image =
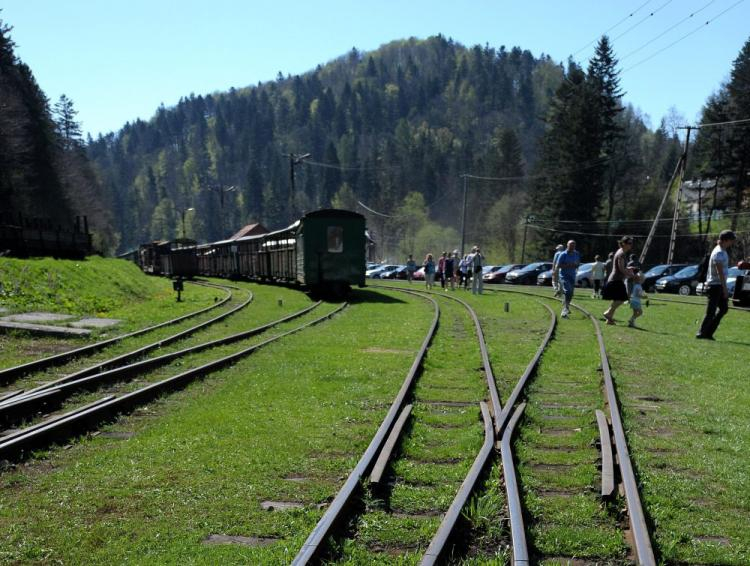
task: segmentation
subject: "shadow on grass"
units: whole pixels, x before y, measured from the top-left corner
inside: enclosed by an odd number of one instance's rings
[[[350,302],[354,304],[359,303],[388,303],[393,304],[398,303],[402,304],[406,302],[400,299],[375,290],[361,289],[353,289],[350,295]]]

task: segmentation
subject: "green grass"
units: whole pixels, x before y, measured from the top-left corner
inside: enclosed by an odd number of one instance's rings
[[[96,436],[73,442],[71,448],[43,451],[27,463],[0,473],[0,562],[19,563],[285,563],[290,562],[332,498],[364,450],[389,407],[432,320],[432,307],[421,299],[394,292],[356,291],[357,302],[327,323],[281,340],[232,366],[116,421],[106,429],[134,433],[126,440]],[[651,302],[638,328],[603,327],[630,447],[658,559],[665,564],[746,564],[750,559],[750,486],[747,366],[749,313],[730,311],[712,343],[692,338],[703,311],[697,306]],[[604,406],[592,324],[575,311],[570,320],[561,320],[558,333],[529,389],[527,409],[514,445],[528,518],[526,535],[539,562],[560,565],[573,558],[612,564],[624,563],[626,551],[618,519],[623,500],[607,505],[599,501],[598,451],[591,443],[598,435],[593,410]],[[412,564],[417,562],[483,441],[477,401],[487,396],[472,324],[459,305],[442,300],[443,319],[415,397],[415,415],[393,470],[398,480],[389,498],[393,514],[375,499],[338,552],[344,563]],[[458,294],[479,310],[503,402],[547,330],[549,316],[536,300],[509,293]],[[463,564],[506,564],[509,540],[498,466],[494,461],[477,498],[467,505],[469,553],[458,560]],[[257,293],[257,302],[205,334],[212,336],[276,317],[281,289],[241,284]],[[265,547],[202,544],[209,534],[273,537],[277,541]],[[261,501],[300,501],[302,509],[262,511]],[[282,310],[296,310],[310,299],[286,289]],[[598,315],[606,305],[579,291],[576,301]],[[468,401],[471,406],[443,406],[426,402],[443,400]]]
[[[399,298],[387,303],[358,303],[323,326],[283,339],[232,367],[117,422],[110,428],[135,432],[129,441],[98,436],[78,442],[69,450],[51,450],[45,458],[0,476],[0,560],[12,562],[61,561],[76,563],[225,563],[229,562],[270,563],[290,561],[322,512],[316,505],[329,499],[366,446],[398,389],[429,324],[432,315],[418,299]],[[280,542],[261,548],[201,544],[210,533],[278,537]],[[306,504],[303,509],[274,512],[263,511],[259,504],[265,500],[295,500]],[[284,478],[303,475],[305,481],[293,482]],[[374,345],[384,352],[373,354]]]
[[[226,295],[224,291],[190,284],[186,286],[182,302],[177,303],[169,279],[146,276],[132,262],[93,257],[85,261],[55,260],[51,259],[23,260],[0,258],[0,305],[10,313],[44,311],[84,316],[101,316],[122,320],[117,326],[93,331],[89,338],[55,338],[30,336],[22,332],[0,333],[0,367],[7,367],[68,350],[103,339],[130,332],[208,307]],[[194,324],[196,319],[189,319],[184,327]],[[174,332],[173,327],[162,332]]]

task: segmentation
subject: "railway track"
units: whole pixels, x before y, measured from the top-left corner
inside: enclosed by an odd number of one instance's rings
[[[600,536],[605,530],[619,527],[630,549],[630,559],[646,565],[656,564],[646,517],[641,503],[637,480],[629,452],[616,391],[602,334],[598,321],[587,310],[576,304],[571,305],[593,325],[596,355],[586,346],[589,353],[577,359],[570,349],[568,362],[581,364],[577,371],[567,371],[563,377],[545,371],[535,383],[534,392],[529,396],[528,407],[534,413],[522,434],[532,447],[520,443],[516,446],[525,452],[524,463],[527,473],[527,502],[533,502],[536,510],[532,515],[532,524],[537,540],[543,541],[547,531],[553,531],[555,527],[544,527],[545,509],[576,500],[582,504],[592,504],[596,501],[588,494],[577,491],[580,487],[572,479],[563,491],[545,491],[545,482],[550,480],[552,475],[558,476],[556,485],[566,485],[559,477],[566,473],[571,476],[592,469],[591,452],[586,450],[586,444],[576,446],[575,436],[586,439],[586,432],[581,429],[596,419],[599,431],[602,485],[599,495],[609,508],[609,514],[601,514],[592,508],[592,522],[601,521],[599,532],[591,531],[592,537]],[[607,415],[596,410],[597,391],[591,387],[591,380],[581,379],[586,373],[585,365],[597,364],[601,373],[602,389],[598,394],[600,400],[603,393]],[[520,498],[515,512],[511,507],[511,523],[523,521],[522,503]],[[554,298],[529,291],[504,289],[497,292],[507,292],[554,300]],[[564,330],[564,342],[575,345],[575,341],[586,339],[572,332]],[[578,459],[576,464],[560,464],[559,448],[573,460]],[[624,496],[622,508],[617,505],[616,479]],[[546,554],[546,550],[537,548],[526,553],[538,556]],[[618,522],[617,514],[624,511],[628,520]],[[529,525],[513,530],[526,533],[529,529]],[[538,431],[530,432],[532,426],[538,427]],[[504,451],[503,464],[508,459]],[[568,389],[561,392],[561,386]]]
[[[127,392],[105,393],[105,397],[91,400],[84,397],[84,405],[63,413],[50,415],[47,419],[18,430],[6,430],[0,437],[0,459],[13,460],[21,459],[32,450],[62,441],[98,427],[101,423],[112,420],[119,414],[127,412],[159,396],[183,387],[192,381],[224,368],[242,358],[275,341],[326,320],[341,311],[348,303],[344,303],[325,314],[291,329],[235,351],[177,374],[166,377],[156,374],[148,384]],[[7,399],[0,407],[0,411],[14,404],[33,403],[35,396],[53,392],[60,392],[65,395],[84,388],[96,388],[115,380],[119,380],[168,363],[203,350],[220,348],[255,336],[281,324],[310,313],[321,304],[317,304],[254,329],[208,342],[151,360],[147,360],[97,375],[81,378],[23,397],[16,395]]]
[[[0,386],[8,385],[25,375],[68,363],[75,359],[91,355],[106,348],[124,341],[183,321],[200,315],[223,306],[232,300],[233,294],[229,287],[210,286],[221,288],[226,292],[225,297],[213,305],[164,322],[129,333],[91,344],[62,353],[35,360],[0,370]],[[207,322],[157,342],[150,348],[153,349],[168,342],[164,340],[174,341],[207,325],[228,316],[239,309],[233,309]],[[89,367],[91,372],[98,371],[106,366],[100,364]],[[125,357],[122,362],[142,354],[136,349],[129,358]],[[117,364],[116,357],[106,362],[113,364]]]
[[[423,297],[434,305],[435,319],[390,410],[364,454],[327,511],[316,526],[294,560],[294,564],[318,563],[327,556],[329,537],[335,536],[337,528],[352,520],[352,509],[358,515],[357,530],[361,531],[385,516],[397,517],[412,522],[412,528],[419,529],[416,523],[433,527],[435,533],[422,558],[422,564],[433,564],[445,561],[454,551],[454,536],[467,503],[482,479],[493,456],[495,438],[504,432],[512,415],[512,409],[536,367],[543,351],[553,336],[556,320],[549,307],[550,326],[542,343],[510,395],[505,410],[501,405],[481,325],[476,314],[469,304],[458,298],[438,293],[416,292],[394,287],[382,287]],[[478,341],[484,385],[477,391],[477,383],[471,384],[471,374],[467,375],[468,386],[459,386],[461,374],[457,375],[453,365],[441,372],[432,367],[442,367],[441,351],[451,352],[450,335],[435,335],[439,319],[441,328],[461,328],[460,315],[457,309],[468,311]],[[398,509],[398,501],[407,502],[410,498],[398,491],[428,490],[431,485],[415,483],[413,472],[423,461],[439,468],[442,479],[454,479],[454,488],[429,490],[425,508]],[[475,437],[477,430],[475,420],[476,408],[481,415],[485,438],[478,454],[469,453],[460,440]],[[405,442],[405,438],[427,439],[440,449],[419,446],[419,442],[405,446],[397,459],[396,447]],[[461,305],[441,309],[431,294],[444,301]],[[435,506],[442,506],[448,510],[440,518],[434,512]],[[370,496],[361,489],[363,482],[370,485]],[[362,498],[369,501],[362,513]],[[454,360],[461,368],[467,360]]]

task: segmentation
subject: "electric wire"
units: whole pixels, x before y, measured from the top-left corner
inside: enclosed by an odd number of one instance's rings
[[[635,15],[639,11],[644,7],[651,2],[651,0],[647,0],[632,12],[612,26],[605,31],[602,35],[605,35]],[[571,55],[574,56],[583,51],[589,47],[597,41],[601,35],[596,38]]]
[[[634,24],[629,28],[611,40],[615,41],[621,38],[647,20],[665,7],[673,1],[671,0],[667,0],[666,2],[643,18]]]
[[[538,230],[555,233],[562,234],[580,235],[594,237],[621,237],[628,236],[639,239],[645,239],[649,236],[646,234],[618,233],[618,234],[613,233],[609,234],[605,233],[595,233],[579,231],[565,230],[560,230],[542,226],[532,223],[523,223],[522,226],[527,226]],[[700,238],[712,236],[717,236],[721,235],[718,233],[698,234],[677,234],[674,236],[683,238],[687,237]],[[652,237],[659,238],[671,238],[670,234],[656,234]],[[735,231],[735,234],[748,234],[750,231]]]
[[[741,119],[729,121],[721,122],[709,123],[699,124],[690,128],[697,129],[708,127],[712,127],[732,125],[743,124],[750,123],[750,118],[744,118],[746,119]]]
[[[744,1],[745,0],[739,0],[718,14],[696,28],[647,57],[643,59],[622,71],[621,74],[625,73],[652,59],[673,46],[701,30],[708,25]]]
[[[619,60],[621,62],[635,54],[662,37],[683,23],[687,21],[705,9],[717,0],[711,0],[699,9],[693,12],[681,20],[639,47],[623,56]]]

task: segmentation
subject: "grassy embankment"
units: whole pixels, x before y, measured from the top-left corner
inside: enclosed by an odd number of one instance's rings
[[[84,316],[94,316],[119,319],[121,323],[114,327],[92,331],[90,338],[65,338],[31,337],[22,332],[0,333],[0,367],[6,367],[74,348],[98,340],[129,332],[186,314],[209,306],[226,294],[222,291],[188,284],[181,303],[177,303],[169,279],[145,276],[132,262],[94,257],[83,261],[40,259],[23,260],[0,258],[0,307],[7,309],[7,314],[36,311],[41,311]],[[192,318],[187,325],[196,324]],[[166,333],[174,332],[175,326]]]

